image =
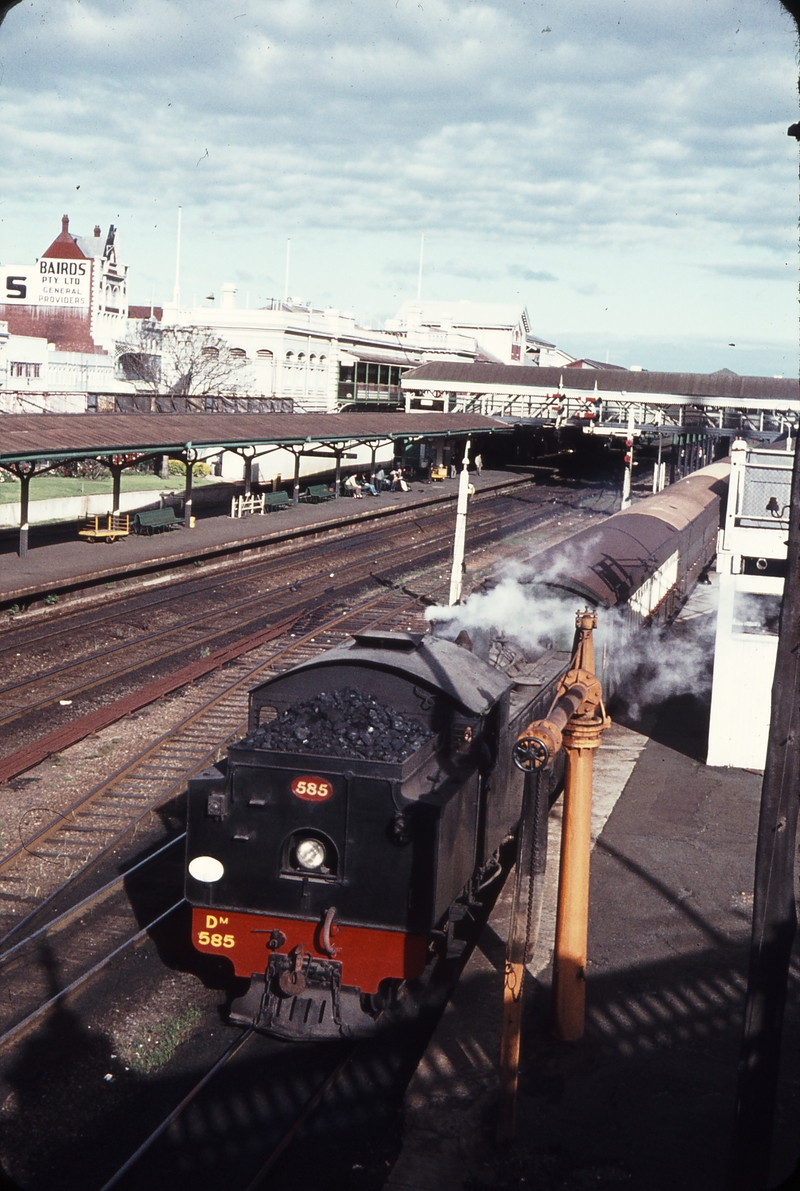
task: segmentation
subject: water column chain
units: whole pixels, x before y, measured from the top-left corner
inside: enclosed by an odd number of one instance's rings
[[[544,720],[534,721],[521,733],[513,748],[513,763],[527,775],[519,833],[512,918],[505,964],[503,1034],[501,1044],[500,1094],[497,1141],[511,1141],[514,1137],[524,973],[538,932],[544,865],[541,852],[546,856],[546,783],[541,780],[563,745],[567,754],[554,966],[553,1033],[562,1040],[575,1041],[584,1031],[586,954],[587,950],[593,754],[609,721],[602,702],[602,690],[594,671],[593,632],[597,623],[596,613],[587,609],[577,614],[575,646],[570,670],[562,677],[555,699]]]

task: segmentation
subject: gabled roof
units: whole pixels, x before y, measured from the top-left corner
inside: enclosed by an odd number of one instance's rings
[[[77,259],[89,259],[79,246],[77,242],[78,238],[69,233],[69,215],[63,215],[62,220],[62,230],[60,234],[42,255],[42,258]]]
[[[570,368],[584,367],[597,370],[606,370],[627,371],[624,366],[614,364],[595,360],[590,358],[583,358],[569,363],[563,366]]]

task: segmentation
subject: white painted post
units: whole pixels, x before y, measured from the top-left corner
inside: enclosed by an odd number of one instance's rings
[[[625,467],[623,479],[623,486],[621,508],[623,510],[629,508],[631,504],[631,483],[633,459],[634,411],[632,404],[628,413],[628,422],[626,442]]]
[[[470,439],[467,438],[459,482],[455,535],[449,597],[449,606],[457,604],[461,601],[467,513],[469,492],[469,459]]]

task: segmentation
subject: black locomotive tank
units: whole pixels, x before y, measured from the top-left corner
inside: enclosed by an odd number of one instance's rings
[[[248,735],[229,750],[227,761],[190,782],[186,897],[194,907],[193,942],[200,950],[229,956],[238,975],[252,978],[250,991],[232,1015],[285,1037],[361,1032],[374,1026],[371,1011],[382,982],[413,979],[424,971],[432,931],[447,915],[450,906],[508,834],[519,813],[522,777],[509,763],[512,680],[453,642],[407,633],[364,633],[353,640],[252,690]]]

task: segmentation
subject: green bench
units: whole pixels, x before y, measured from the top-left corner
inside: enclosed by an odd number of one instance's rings
[[[301,499],[311,503],[321,503],[333,499],[333,494],[325,484],[317,484],[308,487]]]
[[[182,526],[183,522],[176,517],[175,510],[171,505],[163,508],[138,512],[133,516],[133,530],[138,534],[151,534]]]
[[[283,490],[272,492],[264,493],[264,510],[269,512],[278,511],[291,505],[291,500],[287,492]]]

